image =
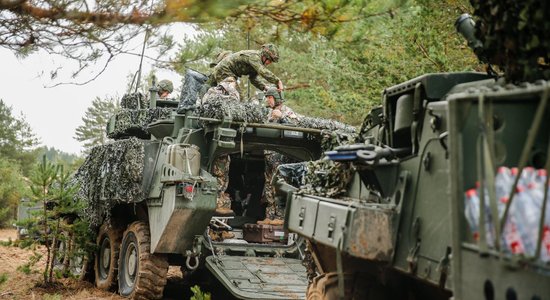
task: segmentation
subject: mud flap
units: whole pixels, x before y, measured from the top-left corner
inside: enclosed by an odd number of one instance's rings
[[[284,258],[262,257],[226,256],[216,257],[210,256],[206,258],[206,265],[208,269],[224,286],[234,296],[240,299],[305,299],[308,281],[307,280],[306,269],[299,259]]]

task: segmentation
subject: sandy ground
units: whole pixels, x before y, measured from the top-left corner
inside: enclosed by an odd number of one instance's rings
[[[12,245],[5,245],[8,240],[16,241],[16,231],[11,229],[0,229],[0,275],[0,300],[9,299],[19,299],[23,300],[32,299],[56,300],[61,299],[77,300],[116,299],[126,299],[119,296],[113,292],[108,292],[96,289],[92,283],[67,279],[62,279],[56,286],[46,289],[39,286],[42,279],[41,270],[44,269],[45,258],[44,257],[32,268],[31,274],[26,274],[16,269],[28,262],[32,255],[34,250],[20,248]],[[181,274],[177,267],[170,267],[169,274],[169,289],[177,295],[184,295],[183,287],[177,284],[181,279]],[[34,252],[41,254],[45,254],[45,247],[37,247]],[[182,297],[175,297],[171,296],[164,299],[185,299]]]
[[[6,241],[10,240],[15,241],[17,237],[16,230],[12,229],[0,229],[0,241]]]

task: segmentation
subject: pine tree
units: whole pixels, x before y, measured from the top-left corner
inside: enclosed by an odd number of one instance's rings
[[[96,97],[93,101],[91,106],[87,110],[84,117],[82,118],[83,124],[76,128],[75,137],[77,141],[83,142],[84,152],[88,153],[93,147],[104,144],[107,140],[106,131],[106,127],[110,116],[114,114],[119,108],[119,102],[112,97],[107,97],[103,99]]]
[[[30,126],[23,115],[15,116],[11,107],[7,105],[1,98],[0,100],[0,157],[6,158],[16,161],[20,164],[23,175],[28,176],[32,167],[35,162],[35,155],[32,150],[39,142],[39,140],[32,131]]]

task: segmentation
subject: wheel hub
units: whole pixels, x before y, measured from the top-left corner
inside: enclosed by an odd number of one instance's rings
[[[135,277],[137,273],[138,263],[138,253],[135,245],[133,242],[128,245],[127,251],[125,256],[126,266],[125,278],[129,286],[132,286],[134,283]]]
[[[111,254],[111,244],[109,238],[106,237],[102,242],[101,245],[99,259],[100,259],[99,264],[99,274],[102,279],[103,279],[107,278],[109,273],[111,261],[110,262]]]

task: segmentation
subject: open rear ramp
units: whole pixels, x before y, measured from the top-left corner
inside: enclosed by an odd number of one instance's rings
[[[226,288],[236,297],[240,299],[305,299],[308,281],[307,282],[306,269],[302,264],[301,260],[289,258],[257,257],[229,256],[220,256],[218,257],[210,256],[206,258],[206,266]]]

